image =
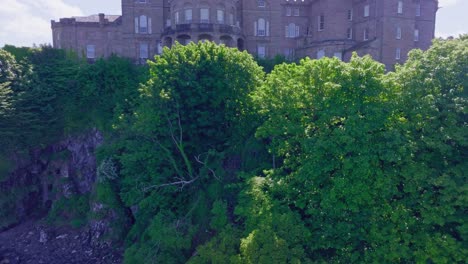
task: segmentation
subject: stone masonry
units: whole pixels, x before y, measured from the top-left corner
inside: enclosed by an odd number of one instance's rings
[[[122,15],[109,15],[101,14],[84,17],[61,18],[58,22],[52,20],[53,43],[54,47],[74,50],[81,56],[93,60],[99,57],[107,57],[113,54],[131,58],[140,63],[162,52],[164,46],[171,47],[176,41],[182,44],[208,40],[245,50],[258,57],[273,57],[277,55],[283,55],[290,59],[298,59],[306,56],[315,58],[335,56],[348,61],[353,51],[361,55],[370,54],[373,58],[385,64],[391,70],[395,64],[404,62],[409,51],[414,48],[427,49],[434,37],[435,21],[438,4],[438,0],[122,0]]]

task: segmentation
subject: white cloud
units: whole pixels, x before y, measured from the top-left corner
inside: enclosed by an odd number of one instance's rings
[[[445,32],[440,32],[436,31],[435,34],[436,38],[441,38],[454,37],[458,37],[463,34],[466,34],[466,31],[458,30],[459,31]]]
[[[51,43],[52,34],[51,29],[50,20],[57,19],[61,17],[78,16],[83,14],[80,8],[66,4],[61,0],[2,0],[0,7],[0,48],[6,44],[10,44],[18,46],[30,46],[34,43],[38,44]]]
[[[457,3],[461,1],[459,0],[439,0],[439,6],[444,7],[452,6],[457,4]]]

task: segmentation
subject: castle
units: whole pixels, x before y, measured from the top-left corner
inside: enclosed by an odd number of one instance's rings
[[[389,70],[397,63],[405,62],[408,51],[415,48],[428,49],[434,36],[436,12],[438,8],[438,0],[122,0],[122,15],[109,15],[101,14],[84,17],[61,18],[58,22],[51,20],[54,48],[73,49],[90,60],[115,54],[133,59],[137,62],[143,63],[149,58],[161,53],[165,45],[169,47],[177,41],[182,44],[208,40],[245,50],[258,57],[273,57],[279,54],[291,59],[306,57],[317,58],[334,56],[347,61],[354,51],[361,55],[370,54],[375,59],[385,64]]]

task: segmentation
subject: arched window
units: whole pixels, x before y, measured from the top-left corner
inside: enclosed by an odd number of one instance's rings
[[[192,9],[190,8],[184,10],[185,19],[185,23],[191,23],[192,21]]]
[[[268,36],[269,34],[269,22],[262,18],[261,18],[254,22],[254,32],[256,36]]]
[[[231,8],[231,12],[230,10],[228,17],[228,22],[230,25],[234,25],[235,23],[234,19],[235,13],[235,12],[234,8]]]
[[[192,22],[193,14],[192,4],[190,3],[185,3],[184,6],[184,22],[186,23],[190,23]]]
[[[225,13],[224,10],[220,9],[218,9],[217,12],[217,23],[219,24],[223,24],[225,23],[225,19],[224,17]]]
[[[200,8],[200,22],[203,23],[210,23],[210,13],[209,8],[203,7],[204,8]]]
[[[299,26],[295,25],[294,23],[290,23],[290,24],[286,26],[285,30],[285,34],[286,38],[291,38],[298,37],[299,35]]]

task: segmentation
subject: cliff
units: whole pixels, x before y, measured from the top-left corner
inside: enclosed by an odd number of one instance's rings
[[[33,149],[22,155],[18,154],[12,155],[10,159],[13,164],[13,169],[0,184],[0,199],[1,203],[0,212],[0,241],[0,262],[5,261],[9,263],[55,263],[67,259],[84,263],[118,263],[121,258],[119,248],[108,241],[113,232],[112,226],[116,220],[121,227],[128,226],[128,221],[125,215],[125,211],[118,211],[115,206],[107,205],[105,201],[100,201],[97,192],[99,183],[109,189],[109,184],[97,182],[95,149],[103,143],[103,136],[98,130],[94,129],[85,133],[69,137],[46,147]],[[103,235],[108,242],[104,242]]]

